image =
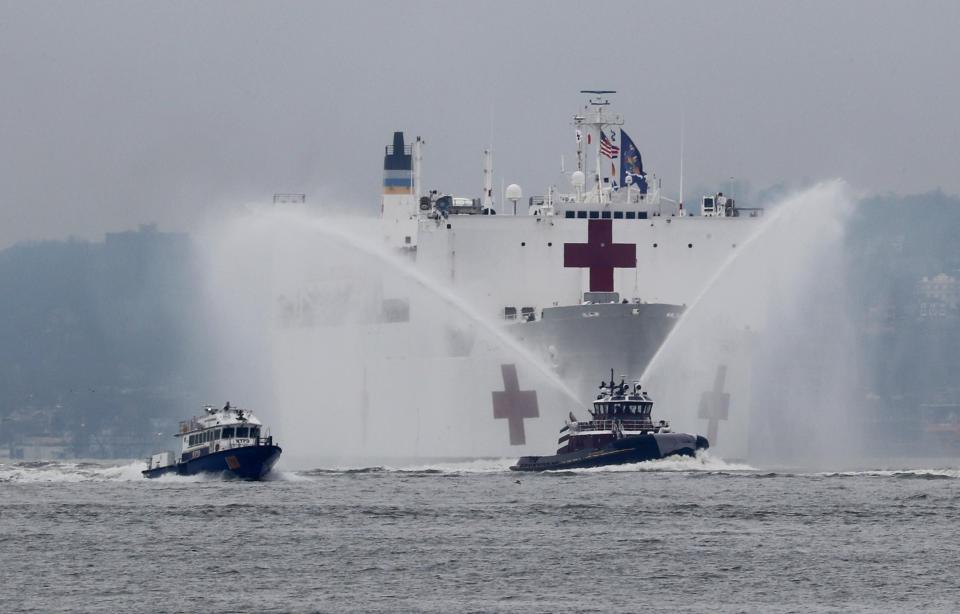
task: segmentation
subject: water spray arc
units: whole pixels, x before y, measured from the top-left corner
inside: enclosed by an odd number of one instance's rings
[[[357,250],[363,254],[374,258],[411,281],[424,288],[479,326],[523,362],[531,367],[571,401],[579,406],[581,402],[577,394],[546,365],[506,331],[492,322],[462,298],[440,283],[376,244],[356,234],[335,225],[329,220],[313,219],[308,228],[351,249]]]
[[[794,210],[801,208],[804,204],[804,198],[796,195],[791,201],[773,210],[763,222],[738,247],[735,251],[731,252],[717,269],[686,309],[678,322],[671,330],[644,369],[640,379],[645,380],[648,374],[654,373],[664,354],[671,348],[673,340],[686,328],[704,300],[725,276],[732,266],[743,257],[744,253],[750,252],[753,244],[763,237],[779,224],[782,219],[799,213]],[[838,190],[844,188],[843,182],[835,181],[818,186],[817,190]]]

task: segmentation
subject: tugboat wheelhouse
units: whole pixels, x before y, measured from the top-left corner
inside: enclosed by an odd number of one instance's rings
[[[524,456],[510,469],[518,471],[535,471],[590,467],[646,461],[676,455],[693,456],[697,450],[707,448],[709,444],[705,437],[683,433],[672,433],[667,422],[661,419],[655,423],[652,418],[653,401],[637,382],[629,386],[624,380],[615,385],[612,370],[611,380],[600,384],[600,392],[589,410],[591,420],[580,421],[572,414],[561,430],[556,454],[551,456]]]

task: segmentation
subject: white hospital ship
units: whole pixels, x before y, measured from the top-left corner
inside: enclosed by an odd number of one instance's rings
[[[424,184],[425,141],[396,132],[384,155],[380,238],[424,274],[437,280],[516,338],[586,400],[592,398],[593,376],[613,365],[621,373],[641,374],[675,323],[725,260],[757,229],[763,210],[739,208],[732,198],[719,194],[702,197],[696,211],[664,195],[659,178],[644,169],[639,149],[624,128],[624,118],[612,110],[608,91],[584,91],[589,101],[572,119],[575,161],[563,184],[546,186],[529,196],[516,184],[495,195],[491,152],[485,151],[478,177],[483,177],[480,195],[457,196]],[[386,279],[382,291],[382,314],[356,352],[362,359],[364,374],[344,369],[337,380],[363,378],[339,390],[356,392],[341,401],[357,408],[357,433],[374,448],[378,441],[403,442],[409,455],[514,455],[526,451],[531,429],[544,442],[570,406],[524,361],[487,341],[471,322],[445,327],[444,342],[433,346],[416,341],[431,302]],[[287,382],[309,379],[309,348],[331,343],[327,329],[312,343],[303,341],[315,333],[293,325],[282,377]],[[531,409],[493,408],[491,393],[509,391],[515,383],[519,391],[534,389],[539,395],[538,409],[557,405],[557,416]],[[404,407],[386,420],[382,414],[387,405]],[[450,390],[456,390],[456,412],[450,411]],[[364,386],[364,382],[390,383],[384,386]],[[450,433],[438,441],[433,432]],[[410,399],[397,403],[407,389]]]

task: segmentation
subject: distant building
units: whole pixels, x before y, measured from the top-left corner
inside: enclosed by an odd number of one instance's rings
[[[960,304],[960,284],[957,279],[944,273],[941,273],[931,278],[923,277],[917,285],[917,293],[919,301],[919,319],[951,318],[957,315],[958,304]]]
[[[273,204],[306,204],[306,194],[302,193],[275,193],[273,196]]]
[[[9,444],[8,449],[4,450],[8,459],[13,460],[35,461],[48,460],[60,460],[72,457],[73,453],[70,442],[67,438],[54,436],[36,436],[32,437],[26,437],[16,442]]]
[[[0,250],[0,386],[0,457],[27,460],[73,457],[137,457],[155,448],[156,430],[149,420],[179,415],[176,408],[190,401],[200,376],[194,360],[204,343],[205,313],[196,305],[201,286],[192,240],[186,233],[161,232],[155,225],[141,225],[137,230],[107,233],[102,243],[74,240],[27,243]]]
[[[878,301],[874,304],[868,306],[863,321],[863,330],[869,334],[889,333],[896,330],[898,323],[902,316],[902,310],[891,297],[887,296]]]

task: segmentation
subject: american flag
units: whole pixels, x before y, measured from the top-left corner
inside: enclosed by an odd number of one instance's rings
[[[605,133],[601,131],[600,136],[600,150],[601,154],[611,159],[615,158],[619,156],[620,149],[608,139]]]

